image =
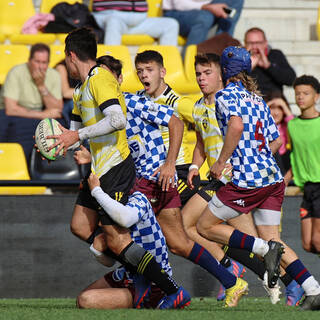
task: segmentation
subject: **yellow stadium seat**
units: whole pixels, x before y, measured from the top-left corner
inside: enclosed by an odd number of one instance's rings
[[[4,45],[0,45],[0,84],[3,84],[5,80],[7,74],[10,69],[15,65],[27,62],[29,57],[29,49],[27,46],[23,45],[10,45],[2,44]]]
[[[27,164],[22,146],[17,143],[0,143],[0,180],[31,180],[28,172]],[[0,194],[43,194],[47,187],[0,187]]]
[[[0,0],[0,34],[7,35],[11,43],[20,44],[33,44],[39,42],[47,43],[48,44],[52,43],[56,40],[56,36],[53,34],[37,33],[39,34],[21,34],[22,27],[26,21],[34,15],[35,15],[35,11],[32,0]]]
[[[148,35],[142,34],[123,34],[121,39],[122,45],[133,46],[145,45],[152,44],[155,42],[155,39]]]
[[[154,50],[159,52],[163,57],[164,61],[164,65],[166,69],[167,73],[166,72],[165,80],[173,89],[179,93],[184,94],[198,93],[200,91],[198,86],[196,83],[188,81],[188,79],[186,78],[180,53],[177,47],[173,46],[166,46],[158,45],[150,46],[144,45],[139,47],[138,52],[142,52],[146,50]]]
[[[197,53],[197,46],[195,45],[189,45],[186,50],[184,59],[184,63],[185,73],[188,80],[192,82],[196,82],[195,70],[194,65],[194,59]]]
[[[41,3],[40,8],[40,12],[43,13],[50,13],[51,9],[57,4],[63,2],[70,3],[68,4],[73,4],[77,2],[82,4],[84,2],[81,0],[42,0]]]
[[[121,90],[129,92],[134,92],[143,88],[137,76],[134,68],[132,62],[129,50],[126,46],[120,45],[121,46],[111,45],[105,45],[99,44],[98,46],[97,57],[104,55],[110,55],[114,57],[122,62],[123,66],[122,72],[124,80],[121,86]]]
[[[148,6],[148,17],[161,17],[162,15],[162,0],[147,0]]]
[[[50,60],[49,65],[52,69],[53,68],[57,65],[56,64],[65,59],[65,55],[64,50],[65,46],[63,45],[50,45]]]

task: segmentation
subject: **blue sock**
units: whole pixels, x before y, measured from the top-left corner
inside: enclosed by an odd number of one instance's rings
[[[227,269],[222,266],[205,248],[196,243],[195,243],[188,258],[191,261],[200,266],[206,270],[215,277],[222,283],[225,288],[229,288],[235,285],[237,279],[234,275],[227,271]]]
[[[228,245],[232,248],[235,248],[244,249],[248,251],[252,252],[253,247],[255,239],[255,237],[249,235],[241,232],[237,230],[234,230],[234,231],[230,237]]]
[[[311,275],[301,261],[301,260],[298,259],[293,262],[286,268],[286,271],[298,284],[302,285],[302,284],[305,280],[311,276]]]

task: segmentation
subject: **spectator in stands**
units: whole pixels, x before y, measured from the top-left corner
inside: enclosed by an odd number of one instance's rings
[[[271,94],[275,91],[282,93],[283,91],[283,85],[293,86],[292,85],[296,77],[295,72],[288,62],[284,54],[279,50],[270,48],[264,32],[261,28],[254,27],[246,31],[244,39],[246,49],[251,53],[252,65],[252,69],[251,76],[257,80],[258,86],[261,94],[265,96]]]
[[[50,51],[48,46],[41,43],[37,43],[31,47],[30,54],[28,62],[14,67],[9,71],[4,84],[1,90],[0,99],[0,142],[16,142],[21,143],[28,161],[34,144],[33,136],[37,125],[40,120],[46,118],[61,118],[62,109],[63,105],[62,101],[61,84],[59,73],[55,70],[48,68],[49,63]]]
[[[278,151],[274,156],[281,171],[283,175],[290,169],[290,150],[288,145],[289,143],[287,132],[287,128],[288,122],[294,118],[288,102],[285,97],[278,92],[274,92],[273,95],[265,97],[265,100],[271,111],[271,115],[272,115],[279,130],[280,136],[282,143]]]
[[[171,18],[157,17],[147,17],[148,5],[147,1],[139,1],[129,0],[125,1],[115,0],[93,0],[92,8],[94,17],[101,28],[105,30],[104,43],[108,45],[120,45],[122,36],[124,34],[145,34],[150,36],[159,40],[159,44],[164,45],[177,45],[177,41],[179,29],[178,22]]]
[[[216,24],[218,28],[216,34],[223,32],[226,32],[233,36],[234,31],[236,24],[239,19],[243,6],[244,0],[223,0],[219,1],[197,0],[186,0],[182,1],[176,0],[163,0],[162,7],[164,16],[176,19],[179,23],[180,30],[179,31],[180,35],[187,38],[186,45],[183,51],[184,52],[187,46],[193,44],[198,44],[206,40],[210,29]],[[227,8],[233,8],[236,10],[235,14],[231,16],[223,10]]]
[[[285,176],[285,182],[288,183],[293,178],[296,185],[303,189],[304,194],[300,209],[302,246],[306,251],[318,254],[320,253],[320,163],[319,159],[320,155],[320,130],[320,118],[319,113],[315,108],[316,103],[319,98],[320,88],[319,80],[312,76],[304,75],[295,79],[294,86],[296,102],[301,112],[300,116],[292,120],[288,124],[288,130],[292,147],[291,158],[291,168]]]
[[[55,67],[55,69],[59,72],[61,79],[62,88],[63,104],[64,102],[62,114],[66,127],[69,128],[70,126],[70,119],[73,107],[73,95],[74,89],[79,82],[79,81],[71,78],[68,74],[66,66],[65,60],[61,60]]]

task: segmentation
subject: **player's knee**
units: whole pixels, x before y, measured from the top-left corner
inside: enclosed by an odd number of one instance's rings
[[[79,238],[83,240],[85,240],[89,237],[91,233],[87,231],[83,228],[80,226],[75,224],[71,224],[70,226],[70,230],[72,234]]]
[[[302,241],[302,246],[304,250],[308,252],[312,252],[312,247],[311,242],[308,242]]]
[[[187,238],[183,241],[177,241],[171,244],[170,244],[167,242],[168,247],[171,253],[183,257],[188,257],[192,249],[193,243],[189,238]]]
[[[197,223],[196,225],[197,231],[199,234],[205,237],[207,235],[208,231],[208,227],[207,223],[204,222],[206,221],[202,221],[204,220],[200,218]]]
[[[85,291],[81,293],[80,293],[78,297],[77,298],[77,307],[81,309],[84,309],[92,307],[92,304],[94,299],[90,293],[90,291]]]
[[[318,253],[320,252],[320,237],[319,235],[316,235],[312,236],[312,246],[315,252]]]

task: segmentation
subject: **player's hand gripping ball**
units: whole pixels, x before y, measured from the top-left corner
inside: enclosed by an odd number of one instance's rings
[[[62,130],[58,127],[59,122],[54,119],[47,118],[40,121],[40,122],[37,127],[35,133],[35,140],[37,147],[40,152],[42,156],[49,160],[56,160],[58,157],[63,155],[63,149],[62,149],[57,157],[56,158],[55,154],[57,147],[54,148],[50,150],[48,148],[54,144],[56,139],[48,139],[45,137],[52,135],[58,135],[62,133]]]

